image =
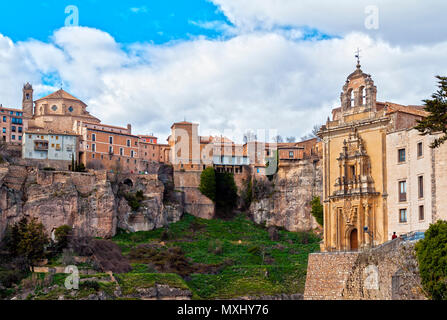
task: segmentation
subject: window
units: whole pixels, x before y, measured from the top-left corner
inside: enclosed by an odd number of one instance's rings
[[[289,151],[289,158],[293,158],[294,156],[294,152],[293,151]]]
[[[4,122],[8,121],[6,120],[6,116],[3,116],[3,122]]]
[[[109,143],[112,144],[113,144],[113,138],[111,135],[109,138]]]
[[[424,211],[424,207],[425,206],[421,205],[419,207],[419,220],[422,221],[425,219]]]
[[[356,169],[354,165],[351,165],[350,168],[350,177],[348,177],[352,180],[354,180],[356,176]]]
[[[92,144],[92,150],[91,148],[92,152],[94,152],[96,151],[96,145],[94,144]]]
[[[53,111],[57,111],[57,106],[55,105],[53,105],[52,108]]]
[[[423,146],[422,142],[419,142],[417,145],[417,153],[418,157],[422,157],[423,155]]]
[[[12,140],[15,140],[15,135],[12,135]]]
[[[92,159],[94,159],[95,158],[95,154],[92,154]]]
[[[21,133],[22,133],[22,127],[18,127],[18,132]]]
[[[96,134],[92,134],[92,141],[96,141]]]
[[[400,209],[399,212],[399,222],[402,223],[406,223],[407,221],[407,209]]]
[[[3,133],[6,133],[6,128],[3,128]]]
[[[16,132],[16,127],[14,126],[11,127],[12,132]]]
[[[19,141],[23,140],[22,139],[22,136],[18,136]]]
[[[73,112],[74,110],[72,106],[71,106],[68,108],[69,112]]]
[[[122,148],[120,148],[120,156],[123,156],[124,154],[124,149]]]
[[[131,141],[129,140],[127,140],[127,146],[130,147]]]
[[[111,146],[109,146],[109,153],[112,154],[113,154],[113,147]]]
[[[401,163],[406,161],[406,150],[404,149],[399,149],[398,152],[398,162],[400,162]]]
[[[134,156],[134,151],[132,149],[131,154],[132,159]]]
[[[418,194],[419,198],[423,198],[424,196],[424,189],[423,180],[423,176],[419,176],[418,179]]]
[[[401,202],[405,202],[407,200],[406,197],[406,181],[400,181],[399,184],[399,201]]]

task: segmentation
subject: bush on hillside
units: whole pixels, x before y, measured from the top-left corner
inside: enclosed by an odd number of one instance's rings
[[[199,189],[201,193],[207,197],[214,202],[216,201],[216,177],[215,170],[211,167],[209,167],[202,171],[201,176]]]
[[[423,288],[430,296],[434,300],[447,300],[447,221],[439,221],[435,225],[433,223],[425,233],[425,239],[420,240],[416,245],[416,251]]]
[[[321,203],[320,197],[314,197],[311,202],[311,212],[314,217],[318,223],[323,227],[324,221],[323,205]]]

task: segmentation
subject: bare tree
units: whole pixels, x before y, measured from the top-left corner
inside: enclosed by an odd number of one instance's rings
[[[244,135],[243,139],[244,143],[252,142],[257,140],[257,135],[252,131],[247,131]]]
[[[296,142],[296,138],[293,136],[289,136],[291,137],[287,137],[286,140],[289,144],[290,143]]]
[[[278,135],[274,137],[273,136],[273,141],[277,143],[281,143],[283,142],[283,138],[279,135]]]

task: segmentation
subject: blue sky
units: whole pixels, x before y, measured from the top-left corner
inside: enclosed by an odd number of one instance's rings
[[[435,74],[447,75],[447,24],[444,16],[447,9],[447,2],[438,0],[413,1],[403,0],[376,0],[371,11],[371,0],[161,0],[157,1],[125,0],[55,0],[37,1],[23,0],[15,2],[0,1],[0,104],[11,107],[20,107],[23,83],[32,82],[36,99],[62,87],[88,104],[88,110],[107,124],[126,126],[130,122],[136,134],[154,133],[163,138],[168,137],[171,123],[185,119],[199,123],[202,134],[225,134],[225,130],[235,130],[240,137],[248,130],[277,130],[281,135],[300,137],[310,132],[314,125],[324,123],[334,107],[339,107],[340,91],[347,77],[355,68],[354,53],[358,47],[362,50],[362,69],[371,75],[378,89],[378,100],[414,105],[429,97],[436,87]],[[66,7],[74,4],[79,10],[79,27],[65,27]],[[377,28],[366,27],[372,20],[377,22]]]
[[[158,44],[174,40],[188,39],[195,36],[201,35],[212,38],[222,36],[221,31],[202,28],[195,23],[210,21],[218,21],[231,24],[223,13],[219,11],[217,6],[205,0],[174,0],[166,1],[110,0],[106,1],[94,0],[73,0],[67,1],[57,0],[35,1],[28,0],[14,2],[0,1],[0,32],[7,35],[14,41],[22,41],[31,38],[45,41],[52,35],[53,31],[64,26],[66,17],[65,8],[70,5],[76,5],[79,10],[79,26],[86,26],[99,29],[108,32],[120,43],[151,42]]]

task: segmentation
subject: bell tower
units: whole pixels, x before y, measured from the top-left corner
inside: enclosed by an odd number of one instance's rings
[[[356,56],[357,60],[356,70],[348,76],[341,95],[341,104],[343,113],[348,114],[369,111],[376,112],[376,103],[377,89],[370,75],[363,72],[361,69],[359,51]]]
[[[22,106],[24,117],[24,118],[31,119],[33,116],[34,103],[33,100],[33,89],[31,84],[27,83],[26,83],[23,88],[23,95]]]

